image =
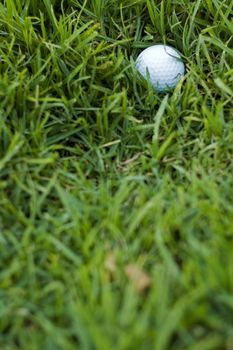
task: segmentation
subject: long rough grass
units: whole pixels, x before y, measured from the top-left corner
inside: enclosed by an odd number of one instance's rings
[[[0,350],[111,350],[150,350],[233,350],[233,122],[232,114],[233,80],[232,20],[233,1],[229,0],[134,0],[2,0],[0,7]],[[143,48],[162,41],[182,51],[188,73],[174,91],[165,96],[155,94],[150,85],[136,79],[134,60]]]

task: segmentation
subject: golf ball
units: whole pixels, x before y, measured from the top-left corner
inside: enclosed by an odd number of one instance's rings
[[[145,79],[149,78],[156,92],[165,92],[175,88],[178,82],[185,72],[185,66],[181,59],[181,56],[177,50],[172,47],[162,44],[158,44],[147,48],[141,52],[136,61],[136,65],[137,69],[140,73]]]

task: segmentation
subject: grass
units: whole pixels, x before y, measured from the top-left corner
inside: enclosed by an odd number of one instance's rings
[[[231,20],[233,1],[207,0],[200,1],[112,0],[42,0],[3,0],[0,6],[0,346],[2,350],[30,349],[57,350],[89,349],[224,350],[233,350],[233,181],[232,56],[232,40],[233,28]],[[172,93],[165,96],[155,94],[150,86],[136,79],[133,62],[142,48],[164,41],[183,52],[187,70],[185,78]]]

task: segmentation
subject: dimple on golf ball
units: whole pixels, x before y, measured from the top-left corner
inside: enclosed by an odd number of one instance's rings
[[[136,68],[145,79],[149,78],[155,91],[160,92],[166,92],[170,90],[174,89],[178,82],[185,73],[185,66],[181,59],[181,56],[177,50],[172,47],[166,45],[158,44],[147,48],[141,52],[136,61]]]

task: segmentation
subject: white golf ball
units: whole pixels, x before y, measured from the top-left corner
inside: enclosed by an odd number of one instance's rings
[[[154,88],[157,92],[165,92],[174,89],[180,79],[185,73],[185,66],[181,59],[181,56],[177,50],[172,47],[163,44],[159,44],[147,48],[141,52],[136,61],[136,66],[138,70],[145,79],[149,78]]]

